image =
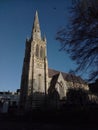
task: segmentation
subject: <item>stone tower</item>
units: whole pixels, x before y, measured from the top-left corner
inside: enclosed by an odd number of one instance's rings
[[[32,31],[31,37],[30,39],[26,39],[26,47],[24,60],[22,74],[21,79],[21,83],[20,100],[20,105],[25,109],[29,109],[27,110],[38,107],[43,103],[46,93],[47,95],[48,85],[48,68],[47,55],[46,44],[46,40],[45,36],[43,39],[41,36],[41,32],[39,22],[37,10],[35,14],[34,21]]]

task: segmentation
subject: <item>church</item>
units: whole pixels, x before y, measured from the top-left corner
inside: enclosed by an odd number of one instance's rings
[[[42,106],[42,104],[46,101],[47,95],[52,95],[51,98],[58,95],[60,101],[61,100],[65,98],[66,98],[66,94],[68,90],[68,89],[73,88],[77,88],[75,89],[82,88],[85,90],[87,90],[89,89],[87,84],[84,80],[79,77],[72,74],[70,74],[62,72],[48,68],[47,49],[47,41],[45,36],[43,37],[41,36],[41,32],[38,15],[38,12],[36,11],[34,19],[32,31],[31,36],[29,39],[26,39],[26,46],[24,59],[23,64],[22,74],[21,78],[20,95],[20,105],[26,110],[28,110]]]

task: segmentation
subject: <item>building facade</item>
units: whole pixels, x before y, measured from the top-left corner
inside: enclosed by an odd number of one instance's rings
[[[84,89],[88,90],[88,85],[79,77],[74,76],[74,75],[61,72],[51,69],[48,68],[47,51],[47,44],[46,37],[42,37],[40,27],[38,15],[37,11],[36,11],[32,30],[31,37],[30,39],[26,39],[26,47],[22,73],[21,80],[20,100],[20,106],[27,110],[41,106],[44,102],[45,101],[45,97],[50,94],[55,92],[55,90],[58,94],[60,99],[62,99],[67,96],[66,95],[67,90],[71,87],[76,88],[74,87],[78,88],[80,87]]]
[[[0,91],[0,113],[7,113],[10,109],[11,108],[18,108],[19,102],[20,93],[18,91],[16,92],[4,91]]]

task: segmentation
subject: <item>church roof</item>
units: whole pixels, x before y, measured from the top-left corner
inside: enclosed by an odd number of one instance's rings
[[[65,80],[71,82],[79,83],[82,84],[86,84],[86,82],[79,76],[78,76],[68,73],[61,72],[56,70],[52,69],[49,68],[48,71],[49,77],[52,78],[52,77],[55,78],[55,76],[59,74],[60,73],[61,73],[64,79]]]
[[[55,75],[60,73],[61,72],[53,69],[51,69],[49,67],[48,71],[49,77],[53,77]]]

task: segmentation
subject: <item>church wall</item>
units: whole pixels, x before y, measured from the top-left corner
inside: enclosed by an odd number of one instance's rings
[[[65,97],[66,97],[67,87],[66,83],[61,73],[60,74],[57,81],[55,88],[56,88],[59,94],[61,100],[62,99]]]
[[[75,89],[80,89],[89,90],[89,88],[87,84],[83,84],[70,81],[68,81],[64,80],[63,76],[62,75],[61,73],[56,83],[55,87],[58,93],[59,93],[60,99],[63,99],[61,98],[66,97],[66,92],[67,94],[68,89],[72,89],[70,88]],[[48,79],[48,84],[50,87],[50,85],[52,78],[53,77],[49,78]],[[61,89],[60,85],[61,87],[63,83],[63,86],[65,86]]]

